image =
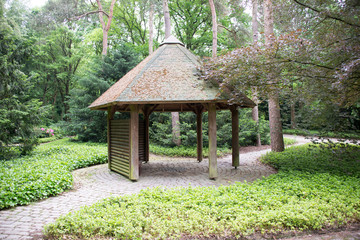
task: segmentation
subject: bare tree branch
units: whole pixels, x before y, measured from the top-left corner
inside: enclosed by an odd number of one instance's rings
[[[229,32],[235,34],[238,32],[234,30],[232,30],[220,24],[217,25],[222,28],[223,28]]]
[[[108,17],[110,16],[104,11],[102,10],[95,10],[97,11],[93,11],[85,13],[79,16],[71,17],[73,18],[68,18],[68,21],[74,21],[79,20],[79,19],[84,17],[88,15],[100,13],[100,12],[104,14]]]
[[[348,25],[356,27],[360,27],[360,25],[358,25],[354,23],[352,23],[338,17],[332,16],[328,14],[325,14],[321,11],[315,8],[305,4],[297,0],[293,0],[293,1],[302,6],[318,13],[323,14],[328,18],[330,18],[344,23]]]

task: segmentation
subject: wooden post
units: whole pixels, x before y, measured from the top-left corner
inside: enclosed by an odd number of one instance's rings
[[[111,166],[111,136],[110,138],[111,132],[111,119],[112,121],[114,116],[115,110],[115,106],[112,106],[107,108],[107,136],[108,154],[108,167],[110,170]]]
[[[239,152],[239,118],[238,113],[237,106],[231,106],[230,108],[232,115],[232,166],[236,167],[234,168],[236,169],[239,165],[239,157],[240,159]]]
[[[202,107],[198,107],[196,108],[197,126],[197,158],[198,162],[201,162],[203,159],[203,152],[202,154],[203,148],[203,144],[202,127]]]
[[[144,114],[145,130],[145,153],[145,157],[144,161],[147,162],[149,161],[149,122],[150,110],[148,106],[145,106],[144,110]]]
[[[217,132],[216,125],[216,106],[214,103],[210,103],[208,107],[208,113],[209,137],[209,178],[212,179],[216,179],[217,177],[217,149],[216,130]]]
[[[130,105],[130,171],[129,178],[132,180],[138,180],[139,176],[139,106],[137,105]]]

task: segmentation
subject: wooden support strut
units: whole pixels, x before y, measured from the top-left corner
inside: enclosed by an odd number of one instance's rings
[[[209,178],[212,179],[216,179],[217,177],[217,149],[216,130],[217,132],[216,125],[216,106],[213,102],[208,105],[208,121],[209,129],[208,133],[209,137]]]
[[[145,106],[143,110],[144,115],[145,127],[145,157],[144,161],[147,162],[149,161],[149,117],[151,114],[155,109],[158,105],[159,104],[155,104],[155,105],[151,107],[148,105]]]
[[[132,180],[138,180],[139,178],[139,106],[137,105],[130,105],[130,171],[129,178]]]
[[[236,170],[239,165],[240,156],[239,155],[239,119],[237,106],[234,105],[230,107],[230,108],[232,115],[232,166],[234,166]]]
[[[204,109],[202,105],[198,105],[197,107],[196,105],[195,111],[197,122],[197,158],[198,162],[201,162],[203,159],[203,152],[202,154],[203,148],[203,144],[202,127],[202,115],[203,109]]]
[[[108,114],[107,115],[107,136],[108,154],[108,168],[111,169],[111,136],[110,138],[111,130],[111,119],[112,121],[116,110],[115,106],[109,106],[107,110]]]

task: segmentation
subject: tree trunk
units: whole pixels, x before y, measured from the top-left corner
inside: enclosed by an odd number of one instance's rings
[[[258,40],[258,23],[257,19],[258,9],[258,0],[252,0],[252,28],[253,38],[253,42],[256,44]]]
[[[296,123],[295,108],[295,103],[293,102],[291,102],[291,107],[290,105],[291,111],[291,129],[295,129],[296,127]]]
[[[154,13],[154,2],[152,1],[150,1],[150,5],[149,22],[149,55],[153,53],[153,29]]]
[[[258,23],[257,18],[258,4],[257,0],[252,0],[252,23],[253,39],[253,43],[256,44],[257,44],[258,38]],[[258,103],[259,105],[258,97],[258,93],[256,88],[254,87],[253,91],[253,95],[252,99],[256,105],[252,110],[252,118],[257,124],[258,125],[259,124],[259,120]],[[260,133],[257,134],[256,144],[257,146],[261,146],[261,140]]]
[[[217,20],[216,11],[215,7],[214,2],[213,0],[209,0],[210,7],[211,11],[212,19],[212,29],[213,33],[212,50],[212,57],[216,57],[217,55]]]
[[[172,117],[172,130],[173,142],[178,146],[182,145],[181,144],[180,131],[180,125],[179,112],[173,112],[171,113]]]
[[[179,113],[177,112],[173,112],[171,113],[172,119],[172,132],[173,142],[178,146],[182,145],[181,144],[180,131],[180,124]],[[171,26],[170,15],[168,6],[168,2],[167,0],[163,0],[163,7],[165,26],[165,39],[171,36]]]
[[[112,0],[111,2],[107,24],[105,24],[103,17],[103,9],[100,0],[96,0],[98,5],[99,11],[100,9],[99,15],[99,19],[102,26],[103,34],[103,44],[102,55],[105,56],[107,55],[108,43],[108,33],[110,28],[113,15],[113,10],[116,0]]]
[[[165,28],[165,39],[169,37],[170,37],[171,33],[171,26],[170,15],[169,11],[168,2],[167,0],[163,0],[163,10],[164,14]]]
[[[253,122],[254,120],[259,128],[259,116],[258,105],[256,105],[252,110],[252,116]],[[253,95],[252,99],[255,104],[259,104],[258,98],[258,94],[256,89],[255,87],[253,91]],[[261,138],[260,133],[257,133],[256,142],[256,146],[261,146]]]
[[[280,113],[279,96],[278,92],[273,89],[269,94],[269,118],[270,128],[271,146],[271,150],[277,152],[284,151],[284,144],[282,130],[282,125]],[[272,0],[264,0],[264,21],[265,43],[266,46],[270,46],[272,43],[271,39],[273,34],[273,21],[272,4]],[[276,81],[274,78],[270,81]]]

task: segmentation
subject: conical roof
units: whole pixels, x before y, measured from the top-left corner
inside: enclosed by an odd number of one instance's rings
[[[213,102],[226,103],[227,100],[220,96],[218,89],[210,87],[204,80],[199,79],[199,73],[198,68],[201,60],[184,47],[184,44],[172,36],[165,40],[155,52],[146,58],[111,87],[89,106],[92,109],[104,109],[109,106],[113,105],[130,104],[156,104],[179,103],[208,103]],[[243,100],[238,106],[247,107],[252,107],[256,105],[244,95]]]

